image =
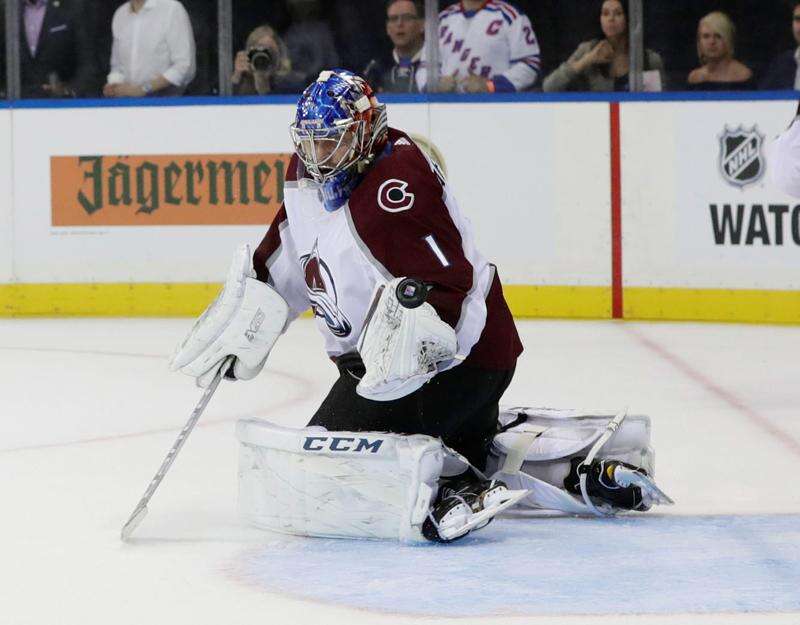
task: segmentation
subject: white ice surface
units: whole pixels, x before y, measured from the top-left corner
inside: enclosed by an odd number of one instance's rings
[[[337,373],[322,353],[322,341],[309,321],[299,320],[279,342],[264,373],[252,383],[223,384],[156,495],[133,543],[121,544],[118,533],[200,396],[188,378],[167,371],[166,360],[191,320],[0,320],[0,625],[339,623],[435,623],[457,614],[460,622],[586,624],[655,623],[800,624],[800,365],[800,328],[697,324],[531,321],[519,323],[526,349],[503,404],[616,409],[624,406],[653,418],[659,483],[678,505],[616,521],[506,518],[456,545],[407,548],[393,544],[283,538],[241,526],[236,515],[236,418],[257,415],[285,425],[302,426],[324,396]]]

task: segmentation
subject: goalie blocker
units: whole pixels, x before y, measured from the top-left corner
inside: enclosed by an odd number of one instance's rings
[[[197,386],[207,388],[228,357],[235,358],[233,367],[225,375],[231,379],[249,380],[255,377],[263,368],[269,353],[288,323],[288,307],[284,299],[268,285],[255,279],[251,266],[249,246],[245,244],[237,248],[228,272],[225,284],[221,292],[198,319],[188,334],[176,350],[170,364],[172,370],[179,371],[196,379]]]

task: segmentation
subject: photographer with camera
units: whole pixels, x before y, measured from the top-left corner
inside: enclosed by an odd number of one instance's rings
[[[265,24],[257,27],[247,37],[245,48],[237,53],[234,62],[234,71],[232,76],[233,92],[237,95],[261,95],[273,93],[293,93],[300,92],[304,85],[303,76],[292,70],[286,46],[271,26]]]

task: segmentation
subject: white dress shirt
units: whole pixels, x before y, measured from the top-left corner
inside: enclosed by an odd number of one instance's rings
[[[772,144],[769,159],[769,167],[772,181],[777,188],[786,193],[795,197],[800,197],[800,117],[797,117],[789,128],[780,135]]]
[[[800,47],[799,45],[795,52],[794,57],[796,62],[798,66],[795,76],[794,89],[796,90],[800,90]]]
[[[195,76],[196,68],[194,36],[188,14],[179,0],[146,0],[138,12],[133,12],[129,1],[116,10],[112,22],[113,40],[111,58],[111,70],[108,76],[108,83],[113,84],[126,82],[140,86],[161,76],[182,91]]]

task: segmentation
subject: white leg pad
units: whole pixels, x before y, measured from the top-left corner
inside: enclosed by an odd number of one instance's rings
[[[262,528],[285,533],[312,536],[349,538],[394,539],[404,542],[423,542],[421,528],[436,494],[446,451],[440,440],[422,435],[404,435],[364,432],[331,432],[319,427],[300,429],[284,428],[258,419],[244,419],[237,422],[237,436],[240,442],[239,479],[239,510],[247,521]]]
[[[510,488],[524,488],[532,491],[520,504],[526,507],[563,511],[574,514],[590,514],[591,510],[581,501],[563,490],[563,482],[570,469],[570,458],[586,456],[592,446],[604,433],[609,422],[615,415],[615,411],[516,407],[502,410],[499,419],[501,427],[518,420],[522,422],[495,436],[487,465],[487,473],[506,482]],[[620,460],[645,469],[654,477],[654,452],[650,444],[651,428],[649,416],[629,415],[603,447],[598,457]]]

